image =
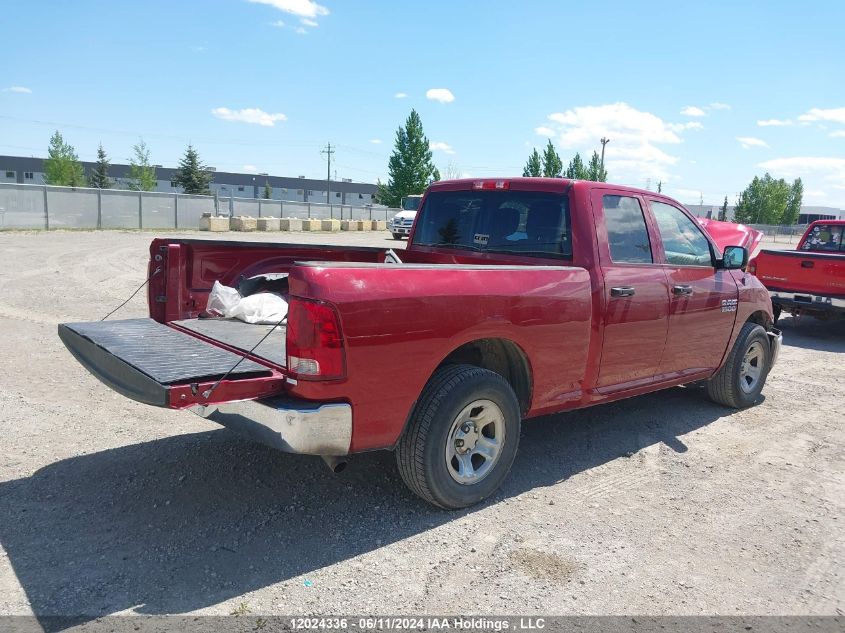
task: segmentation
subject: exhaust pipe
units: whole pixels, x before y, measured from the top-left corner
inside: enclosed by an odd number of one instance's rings
[[[322,455],[320,456],[329,468],[333,473],[338,474],[342,472],[346,467],[348,463],[347,458],[328,455]]]

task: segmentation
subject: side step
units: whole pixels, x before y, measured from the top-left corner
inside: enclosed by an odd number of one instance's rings
[[[219,379],[243,357],[147,318],[123,320],[59,324],[58,335],[73,356],[98,379],[119,393],[134,400],[160,407],[170,407],[170,386]],[[245,358],[230,375],[227,380],[234,380],[269,376],[273,373],[270,368]]]

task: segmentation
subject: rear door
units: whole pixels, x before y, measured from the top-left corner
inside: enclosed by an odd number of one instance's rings
[[[669,298],[666,274],[661,264],[654,257],[651,233],[642,198],[627,192],[617,192],[610,188],[597,188],[592,191],[592,204],[595,216],[599,255],[604,281],[603,339],[600,367],[597,385],[600,391],[607,392],[631,388],[652,382],[657,371],[668,331],[668,314]]]
[[[659,253],[668,280],[670,300],[668,337],[658,372],[662,380],[714,369],[720,365],[733,329],[737,309],[738,289],[731,272],[715,268],[716,251],[697,223],[682,209],[665,201],[649,198],[648,202],[657,228],[660,242]]]

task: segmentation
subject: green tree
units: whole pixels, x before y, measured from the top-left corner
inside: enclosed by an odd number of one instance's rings
[[[568,165],[564,176],[569,179],[585,180],[589,180],[589,171],[582,161],[579,153],[576,153],[575,155]]]
[[[179,167],[173,179],[178,186],[182,187],[185,193],[200,195],[210,195],[210,190],[209,186],[213,179],[213,173],[202,163],[196,150],[189,144],[184,155],[179,164]]]
[[[768,172],[762,178],[755,176],[750,184],[740,193],[735,210],[735,218],[736,222],[763,224],[779,224],[785,216],[792,189],[784,179],[775,180]]]
[[[93,171],[89,177],[89,186],[101,189],[110,189],[113,183],[108,174],[110,164],[102,144],[100,144],[97,153],[97,161]]]
[[[133,154],[130,160],[129,181],[127,184],[129,189],[137,191],[152,191],[157,187],[156,170],[154,166],[150,164],[149,151],[143,139],[139,139],[140,141],[133,146]]]
[[[540,155],[535,147],[534,148],[523,170],[523,177],[539,177],[543,175],[543,169]]]
[[[269,180],[266,180],[265,183],[263,197],[265,199],[272,199],[272,188],[269,182]]]
[[[416,111],[412,110],[404,125],[399,127],[396,134],[395,147],[388,164],[388,183],[378,185],[377,197],[380,203],[392,207],[398,207],[403,196],[422,193],[431,182],[440,180],[440,173],[432,161],[432,154],[428,140],[424,133],[420,117]]]
[[[719,211],[718,218],[719,221],[727,221],[728,207],[728,199],[727,195],[726,195],[722,206]]]
[[[82,187],[86,184],[83,165],[79,162],[78,157],[73,146],[65,142],[61,134],[57,130],[51,138],[48,153],[48,157],[44,162],[45,175],[44,179],[46,184],[60,186]]]
[[[785,211],[780,224],[788,225],[795,224],[798,220],[800,213],[803,195],[803,184],[801,179],[797,178],[792,183]]]
[[[587,179],[592,181],[601,182],[607,182],[607,171],[602,166],[600,157],[598,152],[594,151],[587,167]],[[660,182],[658,188],[658,193],[660,190]]]
[[[560,157],[550,139],[549,139],[543,154],[542,161],[543,176],[547,177],[558,178],[562,177],[563,165]]]

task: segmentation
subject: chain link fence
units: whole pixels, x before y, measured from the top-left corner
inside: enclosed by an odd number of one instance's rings
[[[274,200],[104,189],[76,188],[6,183],[0,183],[0,230],[15,229],[197,229],[200,217],[205,213],[228,217],[235,216],[330,219],[355,219],[389,220],[401,210],[379,206],[356,206],[294,201]]]
[[[764,233],[764,241],[791,243],[797,242],[806,230],[808,225],[804,224],[788,225],[749,224],[748,226]]]

